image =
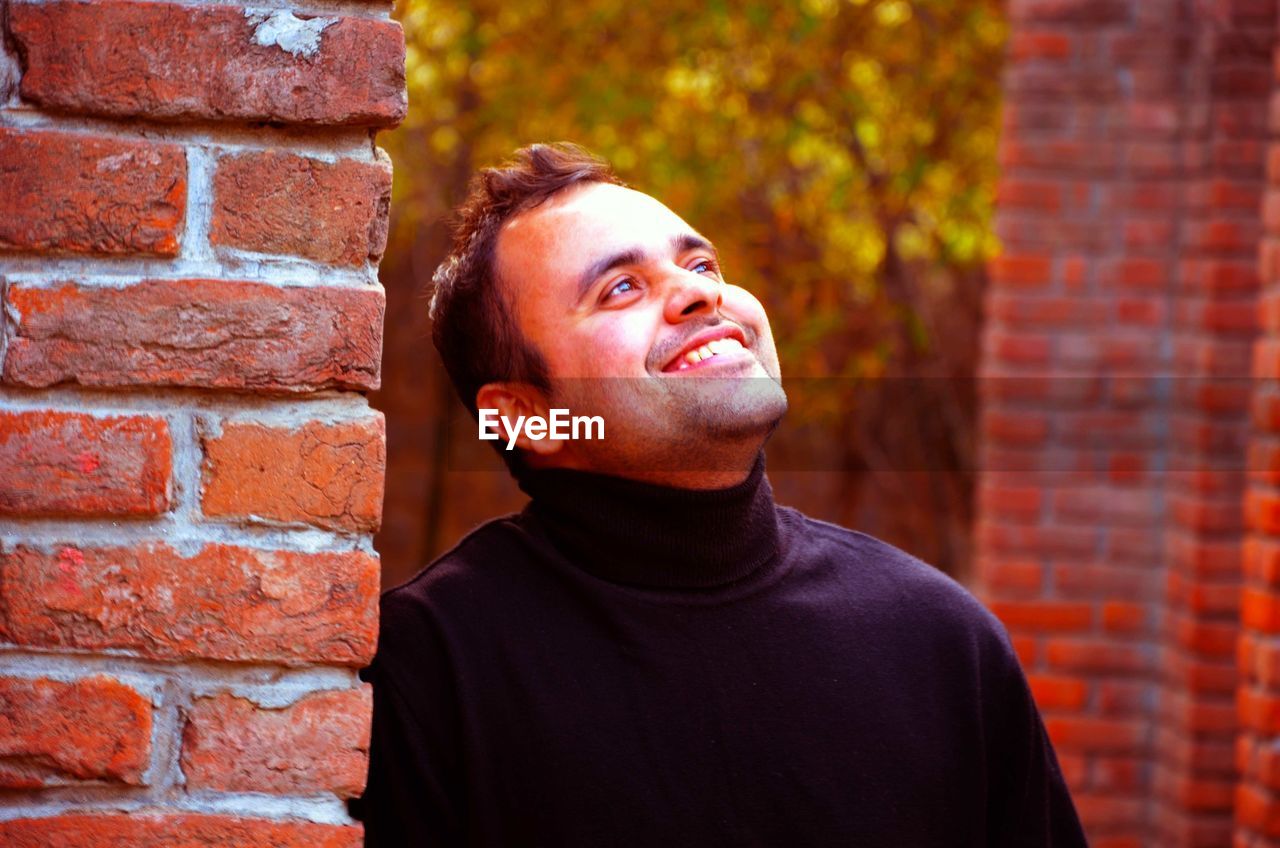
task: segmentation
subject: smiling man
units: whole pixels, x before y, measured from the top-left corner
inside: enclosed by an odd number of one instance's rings
[[[998,620],[952,578],[874,538],[812,519],[774,503],[761,451],[787,406],[769,322],[758,299],[725,279],[713,244],[658,201],[621,185],[604,164],[571,145],[536,145],[478,176],[458,219],[454,252],[438,271],[433,304],[435,343],[464,404],[513,422],[565,410],[604,421],[602,439],[549,439],[513,430],[498,447],[530,502],[523,512],[481,525],[409,582],[384,594],[378,655],[362,675],[374,685],[374,713],[368,789],[352,811],[365,822],[369,846],[848,846],[896,848],[1086,845],[1073,804],[1009,638]]]

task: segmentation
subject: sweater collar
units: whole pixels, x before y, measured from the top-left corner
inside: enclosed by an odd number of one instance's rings
[[[730,487],[712,490],[679,489],[592,472],[566,469],[523,470],[517,482],[531,500],[524,513],[545,529],[547,537],[577,566],[611,582],[656,588],[711,588],[744,578],[775,557],[779,548],[778,516],[761,452],[746,479]]]

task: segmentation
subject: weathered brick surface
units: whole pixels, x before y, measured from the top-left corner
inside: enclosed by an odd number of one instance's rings
[[[328,263],[350,266],[379,261],[386,245],[392,171],[388,162],[367,163],[347,160],[331,163],[278,151],[226,156],[219,160],[214,180],[214,206],[210,241],[216,245],[274,254],[292,254]]]
[[[378,387],[384,295],[381,289],[279,287],[260,283],[212,280],[150,280],[124,287],[90,287],[68,282],[47,287],[10,283],[5,301],[13,318],[2,381],[38,388],[68,381],[90,386],[163,385],[272,391],[305,391],[329,388],[370,389]]]
[[[103,2],[10,3],[10,31],[27,68],[20,86],[21,97],[46,109],[81,114],[166,120],[263,121],[299,124],[393,126],[406,114],[404,36],[397,22],[356,17],[332,17],[216,5],[197,7],[172,4],[107,0]]]
[[[9,848],[52,848],[56,846],[74,846],[78,848],[359,848],[363,841],[362,828],[314,823],[297,820],[272,820],[247,817],[163,812],[158,809],[124,814],[66,813],[50,818],[21,818],[0,822],[0,843]]]
[[[185,155],[179,146],[68,133],[0,127],[0,251],[36,251],[110,255],[133,254],[176,256],[184,220],[187,188]]]
[[[54,410],[0,411],[0,515],[43,516],[143,516],[160,514],[171,507],[171,437],[166,419],[150,416],[99,416]]]
[[[262,8],[215,0],[0,0],[0,520],[0,657],[22,669],[0,673],[0,809],[0,845],[138,848],[357,848],[363,830],[342,814],[341,800],[360,793],[367,767],[370,699],[366,690],[317,691],[282,709],[264,709],[222,692],[248,692],[268,705],[291,701],[307,680],[343,681],[371,660],[376,640],[380,564],[367,545],[379,521],[385,460],[383,419],[371,411],[358,421],[323,423],[379,383],[385,296],[372,268],[385,248],[391,181],[387,157],[357,152],[405,115],[404,38],[387,0]],[[345,534],[341,551],[316,551],[327,536],[315,527]]]
[[[40,678],[0,677],[0,788],[32,788],[85,781],[102,781],[141,786],[151,754],[152,703],[132,688],[108,676],[97,676],[69,682]]]
[[[204,658],[237,661],[266,661],[292,665],[319,662],[360,667],[371,658],[376,636],[376,603],[379,579],[377,559],[361,552],[306,553],[258,550],[210,543],[188,558],[160,542],[129,547],[92,548],[66,544],[47,552],[23,545],[0,553],[0,635],[20,645],[45,648],[120,649],[157,659]]]
[[[201,438],[204,455],[202,474],[202,510],[207,517],[305,524],[345,532],[370,532],[380,525],[385,459],[385,421],[380,411],[362,419],[332,423],[314,421],[295,428],[240,421],[223,421],[220,434],[206,433]]]
[[[365,783],[370,735],[371,687],[353,690],[327,691],[310,694],[284,709],[264,709],[245,699],[227,694],[196,700],[186,714],[181,761],[188,788],[226,791],[261,791],[285,794],[312,794],[330,791],[345,799],[361,794]]]

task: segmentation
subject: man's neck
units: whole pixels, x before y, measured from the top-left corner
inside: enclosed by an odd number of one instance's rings
[[[658,483],[606,473],[559,467],[526,471],[517,480],[531,500],[524,513],[576,566],[615,582],[656,587],[709,587],[735,582],[773,559],[779,549],[779,517],[764,470],[764,456],[759,451],[747,475],[736,484],[702,490]],[[705,482],[710,478],[700,475],[682,482]]]

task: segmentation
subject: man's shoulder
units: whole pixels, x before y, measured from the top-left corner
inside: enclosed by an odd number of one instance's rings
[[[896,585],[909,584],[930,587],[949,592],[959,589],[968,593],[958,582],[944,572],[902,549],[870,534],[811,517],[790,508],[782,508],[794,516],[807,540],[843,568],[854,568],[864,574],[875,577],[892,577]]]
[[[403,681],[418,677],[434,662],[441,662],[449,654],[450,634],[459,624],[479,620],[491,614],[493,599],[501,594],[502,570],[509,574],[517,554],[520,531],[514,514],[493,519],[472,529],[452,547],[437,557],[408,580],[383,592],[380,596],[378,649],[374,662],[384,679],[389,675]]]
[[[518,523],[518,513],[491,519],[473,528],[452,546],[421,569],[410,579],[381,593],[381,604],[384,619],[416,611],[420,612],[446,598],[456,596],[469,597],[484,592],[484,584],[516,559],[522,533]]]
[[[816,548],[835,573],[855,587],[860,597],[880,610],[902,618],[938,626],[952,625],[965,630],[979,630],[998,639],[1008,640],[1003,624],[968,588],[949,574],[894,545],[869,534],[808,516],[786,507],[811,547]]]

